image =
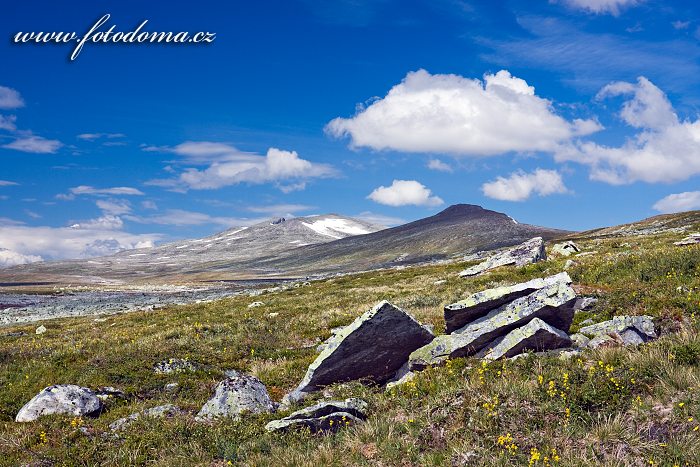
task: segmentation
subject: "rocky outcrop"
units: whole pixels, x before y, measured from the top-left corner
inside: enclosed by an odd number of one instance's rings
[[[167,404],[158,406],[139,412],[134,413],[126,417],[117,420],[109,425],[110,430],[115,431],[119,431],[124,429],[137,420],[142,417],[151,418],[171,418],[184,413],[180,408],[171,404]]]
[[[76,417],[81,416],[97,416],[102,411],[103,406],[102,402],[93,391],[87,388],[69,384],[67,385],[58,385],[50,386],[44,389],[21,408],[14,421],[21,422],[28,422],[36,420],[42,416],[56,414],[62,414]]]
[[[198,421],[204,421],[222,417],[237,418],[246,413],[260,413],[273,412],[276,408],[263,384],[255,377],[234,371],[228,371],[226,379],[216,386],[214,394],[204,405],[195,418]]]
[[[550,285],[560,282],[571,284],[571,279],[566,272],[544,278],[538,278],[522,283],[494,288],[475,293],[463,300],[446,306],[444,310],[444,317],[446,325],[446,332],[450,333],[479,318],[502,305]]]
[[[674,245],[681,246],[691,245],[698,244],[700,243],[700,233],[694,233],[689,235],[681,240],[677,242],[674,242]]]
[[[497,267],[509,265],[520,266],[540,261],[546,259],[544,240],[540,237],[535,237],[517,246],[497,254],[480,263],[465,270],[460,273],[460,277],[465,277],[474,276]]]
[[[282,419],[269,422],[265,428],[269,431],[286,431],[292,429],[308,429],[313,433],[321,431],[337,431],[338,429],[360,423],[366,419],[367,403],[361,399],[351,398],[344,401],[323,401],[319,403],[301,410],[294,412],[290,415]]]
[[[429,343],[435,337],[432,333],[407,313],[386,301],[383,301],[359,317],[352,323],[336,333],[327,341],[323,350],[317,358],[309,367],[305,376],[297,388],[284,398],[283,404],[301,400],[306,394],[333,383],[362,379],[382,383],[390,379],[406,361],[411,352]]]
[[[596,348],[602,345],[637,345],[648,341],[657,337],[652,317],[644,315],[640,316],[616,316],[611,320],[583,327],[579,330],[580,334],[594,337],[584,345],[590,348]]]
[[[495,360],[501,358],[509,358],[520,354],[528,350],[539,351],[570,347],[572,342],[567,333],[551,326],[538,318],[534,319],[522,327],[517,328],[505,335],[495,340],[490,344],[479,352],[476,356],[489,360]]]
[[[551,254],[555,255],[564,256],[569,256],[573,254],[578,253],[581,251],[577,244],[572,241],[565,241],[567,242],[558,243],[553,246],[551,250]]]
[[[567,282],[558,282],[516,299],[493,310],[484,316],[447,335],[438,336],[430,343],[413,352],[409,358],[409,370],[419,370],[429,366],[442,364],[446,359],[473,355],[496,339],[519,327],[526,325],[536,317],[556,328],[567,333],[573,318],[573,305],[577,296]]]

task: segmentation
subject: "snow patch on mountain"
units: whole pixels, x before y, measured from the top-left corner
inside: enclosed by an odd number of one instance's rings
[[[347,236],[359,235],[371,233],[372,231],[363,226],[346,219],[338,218],[326,218],[309,223],[302,222],[302,224],[320,234],[337,239],[343,238]]]

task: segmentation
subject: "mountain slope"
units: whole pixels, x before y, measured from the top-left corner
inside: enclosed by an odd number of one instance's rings
[[[261,257],[278,254],[286,250],[333,241],[350,236],[375,232],[385,227],[343,216],[331,214],[288,219],[282,218],[245,227],[233,228],[208,237],[169,243],[157,247],[123,251],[114,255],[83,260],[34,263],[0,270],[0,282],[34,281],[41,280],[78,283],[96,283],[116,281],[131,281],[141,278],[151,279],[165,275],[171,276],[186,273],[194,269],[205,269],[212,264],[247,264]]]
[[[172,243],[149,249],[130,250],[111,256],[79,261],[29,264],[0,271],[0,282],[36,281],[40,280],[64,283],[101,283],[206,282],[228,280],[301,277],[325,273],[347,272],[451,258],[460,255],[514,245],[536,236],[548,239],[565,235],[570,232],[518,223],[505,214],[485,209],[477,205],[460,204],[452,206],[433,216],[393,228],[385,229],[354,219],[336,215],[314,216],[268,222],[245,228],[232,229],[206,238]]]
[[[485,209],[477,205],[459,204],[449,207],[436,215],[399,226],[364,235],[351,237],[323,244],[307,246],[258,259],[255,265],[228,265],[216,270],[223,274],[235,267],[252,275],[267,276],[278,274],[296,276],[323,273],[355,271],[380,267],[445,259],[462,254],[466,254],[518,244],[532,237],[539,236],[549,239],[566,235],[565,231],[519,223],[505,214]]]

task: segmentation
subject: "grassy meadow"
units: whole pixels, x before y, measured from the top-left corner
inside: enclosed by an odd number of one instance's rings
[[[567,258],[557,258],[520,268],[503,268],[479,278],[461,279],[456,274],[471,262],[370,272],[314,282],[306,286],[254,297],[236,297],[215,302],[101,317],[85,317],[45,321],[47,333],[35,336],[36,323],[0,328],[0,465],[60,466],[65,465],[193,465],[214,466],[237,465],[359,465],[414,466],[432,465],[535,466],[700,465],[700,246],[677,247],[672,244],[682,233],[620,238],[580,237],[576,243],[593,254],[578,258],[569,270],[578,293],[600,298],[594,310],[576,314],[573,330],[586,318],[599,322],[621,314],[647,314],[655,317],[660,339],[637,348],[611,348],[589,351],[568,361],[534,356],[485,364],[474,358],[457,359],[419,374],[412,382],[389,391],[355,382],[328,387],[326,395],[336,398],[358,396],[369,402],[368,422],[323,436],[306,433],[268,434],[264,423],[285,414],[259,415],[210,423],[195,423],[194,417],[226,370],[236,369],[258,376],[276,401],[297,384],[316,355],[315,347],[329,336],[332,328],[345,325],[380,300],[387,299],[443,332],[442,307],[485,288],[561,272]],[[99,419],[47,416],[34,423],[14,423],[16,412],[45,386],[70,383],[89,387],[114,386],[126,392],[127,399],[111,399]],[[163,420],[141,418],[116,438],[107,428],[110,423],[135,411],[167,403],[176,404],[191,414]],[[153,364],[171,358],[185,358],[198,366],[198,371],[166,375],[154,373]],[[180,386],[171,393],[164,385],[175,382]],[[263,307],[247,308],[252,301],[263,301]]]

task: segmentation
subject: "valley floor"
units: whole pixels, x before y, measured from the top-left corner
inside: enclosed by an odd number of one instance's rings
[[[621,314],[654,316],[660,339],[636,348],[609,348],[586,352],[570,360],[533,357],[483,364],[475,358],[454,359],[445,366],[422,371],[412,382],[390,391],[356,382],[328,387],[325,395],[336,398],[360,397],[369,402],[368,421],[326,436],[304,433],[268,434],[263,425],[281,414],[251,416],[239,421],[195,422],[194,417],[226,370],[236,369],[258,376],[276,401],[297,384],[316,355],[316,346],[330,336],[330,329],[347,324],[380,300],[387,299],[443,332],[442,306],[494,285],[517,282],[560,272],[567,258],[556,258],[517,269],[505,268],[470,280],[457,277],[467,263],[425,266],[360,274],[313,282],[308,286],[254,296],[236,296],[215,301],[104,317],[80,317],[42,322],[48,331],[36,336],[36,325],[22,324],[0,328],[0,465],[61,465],[369,465],[485,465],[606,465],[700,465],[700,246],[678,247],[672,245],[682,234],[662,233],[647,236],[576,239],[589,255],[577,257],[569,272],[579,293],[600,298],[594,310],[576,314],[572,333],[584,319],[602,321]],[[63,382],[90,387],[111,386],[124,390],[127,399],[111,399],[99,419],[47,417],[31,423],[14,423],[19,408],[46,386]],[[119,437],[113,436],[107,425],[136,411],[167,403],[176,404],[190,413],[170,419],[140,419]],[[167,375],[154,373],[153,364],[172,358],[185,358],[197,365],[198,370]],[[179,384],[174,392],[163,389],[167,383]],[[263,303],[250,309],[251,301]]]

